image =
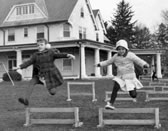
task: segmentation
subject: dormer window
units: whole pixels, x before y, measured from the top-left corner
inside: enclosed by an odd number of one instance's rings
[[[35,12],[34,5],[35,4],[30,4],[28,5],[21,5],[16,7],[16,15],[20,15],[33,14]]]
[[[80,13],[80,15],[83,19],[84,17],[84,10],[82,6]]]

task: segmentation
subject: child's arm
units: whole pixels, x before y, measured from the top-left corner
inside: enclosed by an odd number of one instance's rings
[[[54,56],[55,60],[57,58],[66,58],[75,59],[75,56],[71,54],[63,53],[57,52],[59,51],[53,51],[52,49],[53,54],[54,52]]]
[[[133,53],[131,53],[130,56],[134,63],[135,63],[140,66],[144,68],[148,68],[149,66],[149,64],[145,61],[139,57],[137,56]]]
[[[18,66],[20,67],[13,68],[13,70],[17,70],[26,68],[31,65],[35,62],[35,55],[31,56],[31,58],[25,62],[20,65]]]
[[[98,66],[98,67],[111,65],[113,63],[116,56],[116,53],[114,56],[109,59],[105,61],[103,61],[97,64],[96,66]]]

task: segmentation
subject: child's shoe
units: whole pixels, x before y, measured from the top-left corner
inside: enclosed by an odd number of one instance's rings
[[[22,98],[18,98],[18,100],[20,103],[26,105],[24,106],[28,106],[29,105],[29,101],[26,99]]]
[[[107,102],[106,107],[105,105],[105,109],[109,109],[114,110],[115,108],[116,107],[112,106],[110,102]]]

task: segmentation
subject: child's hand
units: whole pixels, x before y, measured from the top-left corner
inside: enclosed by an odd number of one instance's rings
[[[71,59],[75,59],[75,56],[71,54],[66,55]]]
[[[149,68],[149,64],[146,64],[142,67],[145,68]]]
[[[17,70],[21,68],[19,67],[13,67],[12,70],[16,71]]]
[[[95,64],[96,67],[100,67],[101,66],[99,62],[98,64]]]

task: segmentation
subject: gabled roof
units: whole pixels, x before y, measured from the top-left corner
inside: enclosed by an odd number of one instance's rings
[[[16,22],[9,22],[3,23],[3,22],[10,11],[11,8],[15,5],[30,3],[37,3],[37,1],[35,0],[0,0],[0,27],[11,26],[18,25],[22,25],[26,24],[27,21],[29,25],[30,24],[36,24],[37,22],[37,21],[42,23],[55,22],[59,22],[68,21],[69,18],[78,0],[44,0],[45,2],[48,13],[48,18],[38,20],[26,21],[20,22],[22,21]]]
[[[98,17],[100,21],[100,23],[105,34],[106,34],[106,30],[104,24],[104,22],[101,16],[100,10],[98,9],[94,9],[96,10],[93,10],[94,17],[97,18]]]
[[[93,11],[93,12],[95,19],[97,15],[99,11],[100,10],[96,9],[94,10]]]

